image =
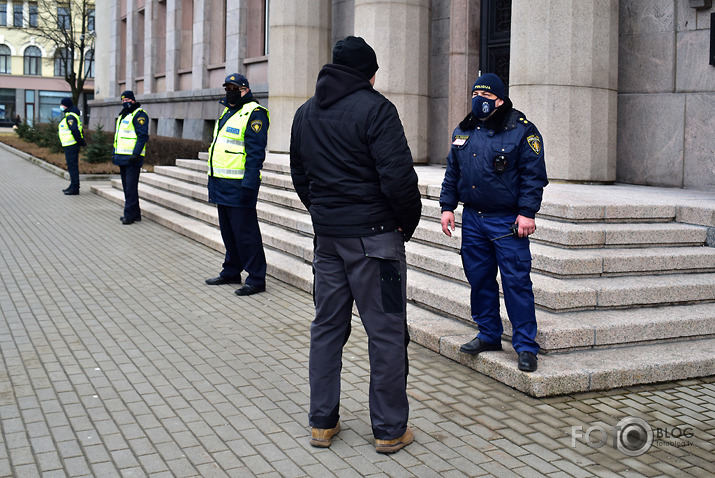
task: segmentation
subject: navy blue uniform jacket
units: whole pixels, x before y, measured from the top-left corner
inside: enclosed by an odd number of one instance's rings
[[[491,216],[503,216],[515,214],[533,218],[540,208],[544,188],[548,183],[544,158],[542,138],[535,125],[527,120],[524,114],[512,108],[512,102],[507,98],[502,106],[485,122],[477,120],[470,113],[454,131],[440,196],[441,211],[453,211],[460,201],[469,207]],[[495,169],[494,163],[497,156],[505,156],[507,165],[504,172],[500,174]]]

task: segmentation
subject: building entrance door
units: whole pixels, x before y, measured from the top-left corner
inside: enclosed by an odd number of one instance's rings
[[[480,68],[481,73],[494,73],[501,78],[507,88],[508,95],[510,48],[511,16],[512,0],[483,0],[481,6],[481,35]]]

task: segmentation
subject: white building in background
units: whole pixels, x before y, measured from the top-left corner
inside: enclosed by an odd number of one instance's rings
[[[40,6],[37,1],[19,0],[0,0],[0,126],[11,126],[16,115],[28,122],[58,120],[61,116],[59,105],[60,99],[71,95],[70,85],[64,80],[65,64],[61,58],[61,53],[56,47],[37,35],[38,26],[42,26],[38,17],[43,13],[38,10]],[[80,100],[80,109],[87,110],[87,100],[92,100],[94,96],[94,65],[91,61],[85,66],[88,79],[84,86],[84,93]],[[55,17],[60,21],[69,21],[69,16],[60,3]],[[94,11],[90,9],[89,25],[94,26]],[[85,60],[93,58],[94,51],[89,50],[85,52]],[[75,63],[77,68],[79,63],[77,58]]]

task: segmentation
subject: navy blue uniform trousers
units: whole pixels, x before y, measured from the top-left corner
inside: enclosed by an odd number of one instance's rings
[[[70,177],[70,184],[68,189],[72,191],[79,191],[80,185],[78,163],[80,148],[79,144],[64,147],[64,150],[68,173]]]
[[[138,185],[142,164],[143,163],[139,162],[136,164],[131,164],[119,166],[121,179],[125,198],[124,215],[125,219],[130,220],[136,220],[141,218],[141,212],[139,204]]]
[[[407,331],[406,310],[406,265],[404,241],[401,232],[394,231],[373,236],[352,238],[317,236],[314,254],[316,315],[311,327],[311,340],[309,364],[310,398],[309,422],[313,428],[334,428],[339,419],[342,359],[343,348],[350,334],[353,302],[357,305],[361,320],[368,336],[368,348],[370,364],[369,405],[374,438],[390,440],[401,436],[406,432],[409,410],[406,389],[408,370],[407,347],[410,339]]]
[[[222,271],[219,276],[229,279],[239,278],[244,270],[249,274],[244,283],[260,287],[265,286],[266,266],[266,261],[259,224],[255,207],[236,207],[221,205],[217,205],[220,229],[226,252]]]
[[[462,221],[462,246],[461,253],[465,274],[471,286],[471,309],[472,317],[479,327],[478,337],[486,342],[494,344],[500,343],[503,330],[499,309],[499,288],[496,280],[497,266],[500,272],[504,299],[509,319],[512,325],[512,343],[517,352],[527,351],[537,354],[540,346],[535,342],[537,328],[532,283],[530,278],[531,258],[528,239],[509,235],[500,239],[492,240],[509,232],[509,228],[516,220],[516,215],[497,217],[483,217],[474,210],[465,206]]]

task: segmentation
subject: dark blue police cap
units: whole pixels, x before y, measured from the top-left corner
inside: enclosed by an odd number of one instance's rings
[[[232,84],[237,86],[242,87],[250,88],[249,83],[246,77],[238,73],[234,73],[227,76],[223,85],[224,87],[228,84]]]

